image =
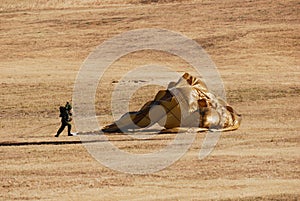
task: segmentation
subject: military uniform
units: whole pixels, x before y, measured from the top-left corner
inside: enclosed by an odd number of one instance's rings
[[[71,131],[71,127],[72,127],[70,123],[71,119],[69,115],[69,113],[67,109],[66,108],[66,107],[61,106],[60,109],[61,125],[61,126],[57,132],[58,133],[54,136],[57,137],[58,137],[62,131],[63,131],[66,126],[68,127],[68,136],[72,136]]]

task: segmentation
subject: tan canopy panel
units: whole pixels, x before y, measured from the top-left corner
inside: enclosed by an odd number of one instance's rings
[[[174,82],[169,83],[168,89],[159,91],[153,100],[148,102],[138,111],[126,113],[118,120],[112,124],[102,128],[102,132],[123,132],[130,129],[136,129],[149,127],[156,123],[165,128],[162,132],[180,132],[185,131],[191,127],[196,128],[197,132],[210,130],[227,131],[238,129],[242,118],[235,110],[224,101],[208,91],[207,87],[204,82],[186,73],[176,83]]]

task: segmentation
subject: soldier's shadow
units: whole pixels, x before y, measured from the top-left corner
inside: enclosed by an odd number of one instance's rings
[[[3,146],[23,146],[42,145],[61,145],[74,144],[93,143],[105,142],[108,140],[87,140],[81,141],[80,139],[76,140],[62,140],[56,139],[58,140],[48,141],[26,141],[18,142],[14,141],[0,142],[0,147]],[[124,141],[122,142],[129,141],[145,141],[166,140],[166,138],[164,137],[155,137],[155,138],[149,136],[153,135],[156,135],[151,132],[152,133],[148,133],[149,137],[151,138],[142,138],[142,139],[130,137],[125,139],[109,139],[109,141],[116,142],[120,141],[118,142]],[[127,135],[130,133],[116,133],[113,135]],[[135,132],[133,132],[129,134],[133,134]],[[158,135],[160,134],[155,134]]]

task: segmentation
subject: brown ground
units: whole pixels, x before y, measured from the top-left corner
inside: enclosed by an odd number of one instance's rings
[[[87,1],[71,0],[62,1],[10,0],[2,0],[0,6],[0,81],[0,156],[1,160],[0,171],[0,200],[196,200],[300,200],[300,169],[299,146],[300,117],[299,14],[300,4],[297,0],[277,1],[272,0],[244,1],[231,0],[227,1],[197,0],[192,1],[160,0],[153,1],[141,0],[106,1],[92,0]],[[239,130],[222,134],[212,154],[203,160],[198,159],[199,148],[205,134],[199,134],[193,145],[183,158],[164,170],[153,174],[143,175],[133,175],[116,172],[103,166],[92,158],[80,142],[79,137],[66,137],[65,131],[59,139],[53,137],[59,126],[58,106],[71,99],[73,87],[80,66],[91,51],[103,41],[123,32],[139,28],[162,28],[180,32],[200,43],[210,55],[217,66],[225,85],[229,103],[243,115],[243,121]],[[109,102],[102,99],[110,96],[110,91],[113,86],[112,82],[129,69],[147,63],[161,63],[178,69],[184,62],[177,58],[160,52],[149,52],[145,51],[129,55],[116,62],[118,73],[107,73],[101,84],[108,86],[97,96],[97,113],[105,124],[111,121]],[[118,147],[134,152],[150,152],[155,148],[159,148],[167,140],[173,139],[173,135],[161,135],[150,141],[137,140],[129,141],[123,135],[116,135],[111,138]],[[154,89],[145,88],[148,93],[143,92],[131,103],[132,107],[138,107],[156,93]]]

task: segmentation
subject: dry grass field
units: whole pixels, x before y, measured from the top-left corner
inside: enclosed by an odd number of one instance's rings
[[[0,157],[0,200],[185,200],[300,200],[300,194],[300,64],[299,60],[300,46],[300,3],[296,0],[227,0],[120,0],[52,0],[1,0],[0,7]],[[73,88],[80,67],[89,53],[104,41],[123,32],[141,28],[161,28],[181,33],[198,42],[207,52],[215,63],[225,86],[228,102],[243,115],[242,125],[238,131],[222,133],[217,145],[211,154],[203,160],[197,159],[205,133],[198,134],[194,143],[185,155],[174,164],[161,171],[151,174],[135,175],[114,171],[98,163],[82,145],[79,137],[66,137],[66,131],[58,138],[53,138],[60,124],[58,107],[72,98]],[[104,88],[99,88],[96,99],[96,110],[102,125],[112,121],[110,110],[110,99],[114,84],[123,74],[137,66],[154,63],[169,66],[178,72],[189,71],[189,67],[178,57],[161,52],[151,51],[141,51],[126,56],[115,63],[101,81]],[[173,139],[173,134],[158,135],[151,140],[129,140],[126,135],[113,135],[109,138],[117,147],[135,153],[145,153],[163,147],[164,143]],[[135,94],[130,104],[132,109],[136,109],[154,96],[158,88],[142,88]],[[77,130],[73,123],[73,131]]]

